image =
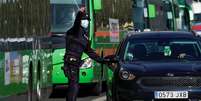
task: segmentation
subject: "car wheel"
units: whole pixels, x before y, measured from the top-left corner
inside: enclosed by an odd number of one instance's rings
[[[37,95],[36,94],[37,98],[37,101],[40,101],[41,97],[41,86],[40,81],[37,81],[36,87],[36,91]]]
[[[126,99],[125,99],[120,96],[119,95],[117,91],[116,87],[112,87],[112,101],[130,101]]]
[[[36,88],[36,97],[37,101],[40,101],[41,97],[41,66],[40,61],[38,61],[37,66],[37,75]]]

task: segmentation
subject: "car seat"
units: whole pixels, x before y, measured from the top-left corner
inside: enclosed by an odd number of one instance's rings
[[[146,47],[142,44],[139,44],[134,46],[134,51],[133,52],[134,58],[140,59],[144,59],[146,57],[147,53]]]
[[[195,47],[194,49],[193,45],[188,44],[190,45],[185,44],[187,45],[173,44],[172,46],[171,44],[172,55],[173,57],[177,57],[180,55],[178,54],[184,53],[191,56],[195,57],[196,56],[195,51]]]

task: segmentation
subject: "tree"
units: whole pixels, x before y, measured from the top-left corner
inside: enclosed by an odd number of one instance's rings
[[[32,37],[33,35],[36,36],[43,36],[48,35],[47,33],[49,32],[50,26],[50,5],[49,0],[6,0],[6,2],[0,3],[0,15],[1,13],[0,20],[0,29],[1,31],[0,36],[3,37]]]

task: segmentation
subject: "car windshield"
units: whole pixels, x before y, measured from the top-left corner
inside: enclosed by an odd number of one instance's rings
[[[197,40],[192,40],[174,39],[139,39],[129,41],[128,42],[125,49],[123,58],[124,58],[125,61],[134,61],[132,60],[139,61],[143,61],[160,60],[173,60],[177,59],[182,60],[192,60],[199,59],[201,55],[200,46]]]

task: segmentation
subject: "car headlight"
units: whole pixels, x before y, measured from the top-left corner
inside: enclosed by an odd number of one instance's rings
[[[81,67],[82,69],[85,68],[91,68],[92,66],[92,59],[90,58],[88,58],[84,60],[84,62]]]
[[[133,80],[137,77],[136,76],[128,71],[124,70],[120,70],[119,75],[122,80]]]

